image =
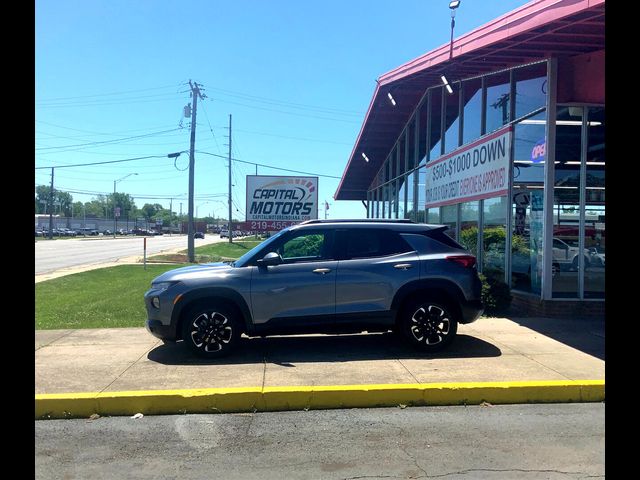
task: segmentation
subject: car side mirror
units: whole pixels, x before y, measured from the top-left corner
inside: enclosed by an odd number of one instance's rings
[[[258,266],[273,266],[278,265],[283,263],[283,259],[278,253],[274,252],[269,252],[261,259],[257,261]]]

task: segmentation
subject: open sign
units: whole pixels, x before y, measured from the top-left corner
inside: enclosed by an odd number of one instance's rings
[[[543,161],[545,157],[546,143],[544,139],[542,139],[535,144],[532,150],[531,155],[531,161],[534,163],[539,163]]]

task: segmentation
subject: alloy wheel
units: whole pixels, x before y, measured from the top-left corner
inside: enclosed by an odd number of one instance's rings
[[[449,335],[451,327],[451,321],[446,311],[442,308],[436,305],[430,305],[418,308],[413,314],[411,318],[410,330],[415,340],[426,345],[431,346],[439,344]]]
[[[225,348],[231,341],[234,334],[231,324],[228,318],[219,312],[210,312],[212,313],[203,312],[196,316],[196,318],[192,321],[189,334],[194,345],[205,352],[218,352]]]

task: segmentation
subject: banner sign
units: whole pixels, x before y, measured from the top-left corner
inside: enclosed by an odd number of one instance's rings
[[[507,194],[508,190],[508,173],[511,144],[511,127],[508,126],[431,162],[426,165],[426,209],[468,201],[490,198]]]
[[[300,222],[282,221],[247,221],[234,224],[234,230],[239,230],[245,232],[258,232],[275,231],[279,231],[287,227],[295,225]]]
[[[289,222],[299,222],[312,219],[317,219],[318,209],[318,177],[278,176],[247,175],[246,180],[247,185],[246,192],[246,221]]]

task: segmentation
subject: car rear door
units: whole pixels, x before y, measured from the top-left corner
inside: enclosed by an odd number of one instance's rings
[[[391,316],[391,305],[394,295],[402,285],[420,278],[420,259],[415,251],[397,232],[383,228],[350,228],[341,230],[336,233],[337,243],[340,252],[336,282],[336,321],[340,323],[361,320],[366,322],[378,320],[384,323],[393,320]]]

